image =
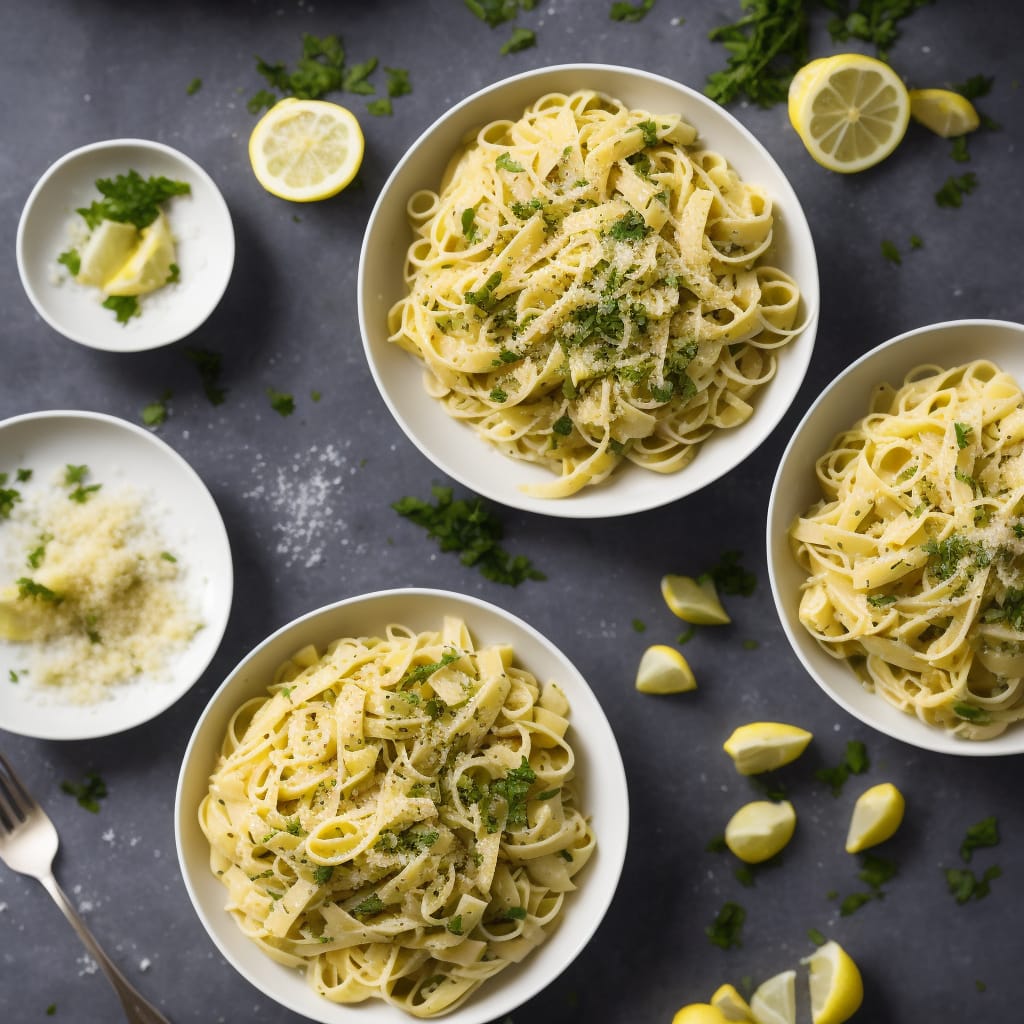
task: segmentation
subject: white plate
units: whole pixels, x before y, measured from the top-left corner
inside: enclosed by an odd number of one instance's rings
[[[101,482],[106,490],[125,483],[147,498],[147,512],[177,558],[187,581],[189,596],[204,626],[170,665],[166,678],[142,677],[112,689],[110,698],[91,705],[63,703],[56,694],[41,694],[26,676],[16,685],[9,682],[9,673],[25,668],[25,646],[0,640],[0,728],[19,734],[47,739],[84,739],[117,733],[152,719],[184,694],[200,678],[220,644],[228,620],[233,590],[232,560],[226,530],[212,497],[197,474],[173,449],[144,429],[110,416],[80,411],[44,411],[0,421],[0,469],[13,476],[17,468],[32,469],[32,481],[20,486],[28,499],[29,488],[47,486],[69,464],[89,466],[89,481]]]
[[[865,723],[890,736],[921,748],[946,753],[979,756],[1024,753],[1024,723],[1017,724],[998,737],[983,741],[964,741],[899,710],[881,697],[865,689],[847,664],[828,655],[799,621],[800,588],[807,577],[792,555],[787,534],[792,523],[821,497],[813,467],[833,439],[867,414],[872,391],[883,382],[898,388],[909,370],[924,363],[948,367],[979,359],[989,359],[1024,385],[1024,324],[990,320],[961,320],[926,326],[890,339],[856,361],[827,386],[798,426],[782,458],[770,498],[767,526],[768,567],[775,604],[789,642],[810,675],[840,706]]]
[[[32,190],[19,221],[16,246],[18,267],[23,286],[40,316],[62,335],[89,347],[118,352],[146,350],[168,344],[193,332],[210,316],[226,289],[234,262],[234,234],[228,207],[211,177],[187,155],[160,143],[136,138],[97,142],[69,152],[50,167]],[[189,183],[192,194],[171,198],[165,207],[176,242],[176,260],[180,268],[180,281],[140,299],[141,315],[132,317],[126,324],[118,323],[112,311],[102,308],[100,290],[75,283],[55,260],[71,243],[71,223],[84,223],[76,210],[101,197],[94,182],[133,170],[145,177],[161,175]]]
[[[456,105],[422,134],[397,166],[379,196],[368,225],[361,252],[358,280],[359,323],[370,367],[384,401],[407,436],[443,472],[478,493],[506,505],[548,515],[567,517],[604,517],[628,514],[663,505],[699,490],[735,467],[764,441],[794,400],[805,374],[814,344],[818,316],[819,284],[813,240],[798,198],[772,156],[732,115],[693,89],[648,72],[606,65],[565,65],[531,71],[491,85]],[[388,341],[387,311],[406,291],[403,275],[406,253],[412,237],[406,214],[407,199],[420,188],[437,189],[445,167],[468,131],[497,118],[518,118],[529,104],[550,91],[568,92],[592,87],[640,110],[678,112],[698,129],[700,142],[724,155],[745,181],[762,185],[774,201],[776,239],[766,260],[793,275],[801,289],[806,328],[780,352],[777,377],[755,394],[753,416],[739,428],[719,431],[702,444],[694,461],[677,473],[662,475],[629,464],[618,468],[608,481],[561,499],[542,499],[523,494],[521,484],[553,481],[554,475],[543,467],[509,458],[478,437],[471,428],[449,417],[441,405],[423,390],[421,361]]]
[[[628,828],[628,798],[624,769],[615,738],[596,697],[578,671],[554,645],[525,622],[479,599],[442,591],[413,589],[378,592],[353,598],[316,610],[281,628],[244,658],[212,697],[188,744],[179,777],[175,810],[176,843],[183,879],[199,918],[224,957],[256,988],[304,1018],[326,1024],[409,1024],[409,1015],[377,999],[354,1007],[331,1003],[310,988],[303,974],[273,961],[243,933],[225,908],[228,890],[210,871],[209,845],[198,823],[198,806],[207,792],[230,717],[245,700],[264,694],[279,663],[306,644],[323,645],[342,636],[380,636],[388,623],[401,623],[418,631],[439,629],[445,613],[463,617],[476,644],[511,643],[518,663],[542,681],[558,680],[571,704],[568,739],[576,754],[581,809],[588,815],[597,838],[597,851],[577,878],[578,889],[567,897],[561,922],[550,938],[522,962],[485,982],[463,1005],[442,1018],[448,1024],[478,1024],[501,1019],[552,982],[578,955],[600,923],[615,892],[625,856]]]

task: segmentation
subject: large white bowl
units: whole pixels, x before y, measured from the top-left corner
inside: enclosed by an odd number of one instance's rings
[[[815,476],[815,464],[834,438],[866,414],[872,390],[884,382],[898,388],[909,370],[924,363],[948,367],[979,359],[989,359],[1024,384],[1024,324],[981,319],[945,322],[916,329],[893,338],[862,356],[828,385],[799,424],[781,460],[771,494],[767,522],[767,553],[771,586],[778,614],[793,650],[817,684],[845,710],[882,733],[921,748],[945,753],[982,756],[1024,753],[1024,724],[1013,725],[999,737],[983,741],[962,740],[897,709],[882,697],[866,689],[845,662],[830,657],[799,621],[800,588],[807,576],[793,557],[788,536],[789,528],[821,495]]]
[[[360,326],[369,364],[384,401],[407,436],[438,468],[473,491],[511,507],[562,517],[604,517],[628,514],[663,505],[701,489],[735,467],[764,441],[794,400],[806,371],[816,335],[819,293],[817,266],[812,237],[798,198],[776,162],[756,138],[729,113],[693,89],[645,71],[599,64],[576,64],[529,71],[487,87],[459,103],[424,132],[398,164],[378,197],[365,234],[358,273],[358,306]],[[529,104],[548,92],[568,92],[588,87],[649,112],[677,112],[696,127],[702,144],[723,154],[746,182],[761,184],[772,198],[776,220],[770,262],[793,275],[802,290],[805,330],[780,352],[778,375],[754,397],[755,414],[739,428],[719,431],[703,443],[694,461],[678,473],[662,475],[629,465],[618,468],[608,481],[561,499],[536,498],[522,493],[521,484],[552,481],[552,473],[542,467],[508,458],[453,418],[423,388],[421,362],[388,340],[387,311],[405,292],[403,273],[412,236],[406,213],[407,200],[417,189],[438,189],[444,169],[468,132],[496,118],[518,118]]]
[[[531,626],[497,607],[471,597],[436,590],[410,589],[378,592],[345,600],[309,613],[282,627],[243,659],[209,701],[187,747],[179,777],[175,810],[176,845],[184,882],[200,920],[225,958],[256,988],[293,1011],[321,1024],[407,1024],[410,1018],[397,1008],[374,999],[355,1008],[329,1002],[310,988],[303,974],[274,962],[243,934],[225,908],[227,890],[209,869],[209,845],[196,818],[219,754],[230,717],[245,700],[264,694],[278,664],[307,643],[320,647],[342,636],[380,636],[388,623],[401,623],[419,631],[439,629],[445,613],[463,617],[476,644],[511,643],[517,662],[541,680],[558,680],[571,703],[569,740],[576,754],[581,806],[589,817],[597,838],[597,851],[578,878],[579,889],[567,899],[563,918],[551,937],[523,962],[487,981],[466,1003],[442,1019],[451,1024],[478,1024],[502,1018],[553,981],[582,950],[602,920],[615,891],[624,861],[628,828],[628,798],[623,764],[612,730],[592,690],[566,657]]]
[[[25,668],[25,645],[0,640],[0,729],[41,739],[78,740],[109,735],[137,726],[168,708],[199,679],[219,647],[229,616],[233,590],[233,570],[229,540],[217,506],[202,480],[181,456],[154,434],[129,422],[94,412],[57,410],[27,414],[0,421],[0,471],[11,473],[17,468],[32,469],[31,487],[45,487],[70,464],[89,466],[90,478],[110,491],[127,485],[146,499],[146,513],[176,557],[184,574],[187,593],[204,626],[170,662],[165,676],[145,675],[110,690],[110,699],[86,705],[62,701],[59,693],[42,693],[26,676],[18,686],[7,682],[10,673]]]
[[[15,247],[21,283],[37,312],[50,326],[68,338],[89,347],[116,352],[141,351],[169,344],[192,333],[207,319],[221,299],[232,273],[235,248],[233,227],[228,207],[212,178],[192,158],[162,143],[139,139],[116,139],[89,144],[63,155],[44,174],[29,195],[19,222]],[[100,291],[64,278],[56,257],[70,246],[70,225],[80,219],[75,211],[100,197],[94,181],[136,170],[142,177],[163,176],[190,184],[191,194],[172,198],[167,205],[169,222],[176,241],[176,260],[180,268],[180,282],[140,299],[141,314],[122,324],[101,303]]]

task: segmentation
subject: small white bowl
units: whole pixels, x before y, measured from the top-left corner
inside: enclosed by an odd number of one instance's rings
[[[93,143],[67,153],[48,169],[30,193],[19,222],[16,245],[19,274],[28,297],[43,320],[67,338],[93,348],[117,352],[141,351],[166,345],[191,334],[209,317],[224,293],[232,272],[235,246],[232,222],[226,203],[211,177],[192,159],[165,144],[139,139],[121,139]],[[132,168],[144,177],[161,176],[190,183],[191,195],[171,198],[166,207],[174,239],[181,280],[140,299],[141,314],[121,325],[111,311],[102,307],[100,291],[72,281],[56,258],[71,245],[74,221],[84,224],[76,211],[100,197],[94,181],[127,173]]]
[[[41,739],[80,740],[115,734],[146,722],[172,705],[199,679],[217,650],[227,624],[233,592],[232,560],[227,534],[215,502],[200,478],[182,457],[155,435],[129,422],[99,413],[57,410],[20,415],[0,422],[1,470],[12,475],[17,468],[32,469],[31,482],[21,487],[29,501],[28,488],[47,487],[69,464],[89,466],[89,482],[100,482],[107,491],[126,485],[145,497],[146,511],[184,571],[187,591],[203,627],[174,659],[164,677],[143,676],[111,689],[110,699],[84,705],[62,701],[59,693],[40,692],[27,676],[16,686],[7,681],[25,667],[25,645],[0,640],[0,729]]]
[[[884,382],[898,388],[908,371],[921,364],[953,366],[977,359],[989,359],[1024,384],[1024,325],[1011,322],[980,319],[944,322],[906,332],[869,351],[840,374],[824,390],[801,421],[783,455],[771,493],[767,523],[767,555],[772,592],[780,619],[793,650],[816,683],[840,706],[866,724],[891,737],[920,748],[951,754],[986,756],[1024,753],[1024,722],[991,739],[977,742],[959,739],[900,710],[863,686],[849,666],[826,653],[799,620],[800,589],[807,576],[792,555],[788,535],[791,524],[822,496],[815,475],[815,463],[835,437],[866,415],[873,390]]]
[[[410,148],[385,184],[371,215],[362,245],[357,286],[360,327],[369,364],[384,401],[407,436],[439,469],[475,492],[511,507],[559,517],[607,517],[634,513],[666,504],[699,490],[735,467],[764,441],[794,400],[805,374],[815,340],[819,296],[818,273],[812,236],[798,199],[781,169],[760,142],[728,112],[691,88],[645,71],[599,64],[575,64],[536,69],[493,84],[463,100],[431,125]],[[718,431],[702,444],[694,461],[679,472],[663,475],[629,465],[619,467],[608,481],[559,500],[524,495],[521,484],[547,482],[556,478],[543,467],[511,459],[475,435],[469,427],[449,417],[441,405],[423,390],[421,361],[388,341],[387,310],[406,293],[403,275],[407,248],[413,239],[406,212],[407,199],[420,188],[438,189],[445,168],[467,134],[494,119],[520,117],[528,105],[548,92],[571,92],[587,87],[649,112],[678,112],[697,129],[700,142],[725,156],[746,182],[762,185],[771,197],[776,219],[774,241],[768,260],[794,277],[801,289],[805,329],[780,352],[777,376],[753,397],[754,415],[739,428]]]
[[[580,803],[597,836],[597,850],[577,879],[578,888],[566,901],[561,921],[551,936],[519,964],[486,981],[464,1004],[442,1018],[448,1024],[481,1024],[504,1017],[552,982],[579,954],[601,922],[616,889],[625,856],[628,827],[628,799],[624,769],[615,738],[598,701],[581,675],[554,645],[524,621],[479,599],[438,590],[408,589],[370,593],[320,608],[285,625],[248,654],[213,695],[188,744],[179,776],[175,810],[175,834],[181,872],[193,906],[212,940],[229,963],[258,990],[306,1019],[328,1024],[407,1024],[410,1018],[400,1009],[375,999],[354,1007],[328,1002],[309,986],[303,974],[273,961],[243,933],[225,907],[228,891],[210,870],[209,845],[198,823],[198,809],[208,787],[231,716],[245,700],[264,694],[277,666],[298,649],[310,643],[321,647],[342,636],[380,636],[388,623],[401,623],[418,631],[438,629],[445,613],[462,617],[477,644],[511,643],[517,662],[541,680],[558,680],[571,704],[568,738],[576,755]]]

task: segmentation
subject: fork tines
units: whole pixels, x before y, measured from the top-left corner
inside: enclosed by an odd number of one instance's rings
[[[27,790],[5,757],[0,753],[0,822],[7,831],[12,831],[27,819],[34,803]]]

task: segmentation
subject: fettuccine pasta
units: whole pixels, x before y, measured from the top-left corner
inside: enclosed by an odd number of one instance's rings
[[[800,620],[830,655],[848,659],[864,683],[897,707],[966,739],[990,739],[1024,716],[1024,396],[1014,380],[990,362],[980,360],[949,369],[926,365],[912,370],[898,391],[884,384],[874,394],[868,415],[837,438],[815,467],[824,498],[793,524],[791,538],[798,561],[809,572],[800,603]]]
[[[416,237],[406,256],[407,295],[389,311],[390,340],[424,360],[426,388],[446,409],[507,455],[551,468],[558,480],[521,487],[534,496],[562,498],[607,478],[624,460],[663,474],[679,470],[692,459],[699,444],[717,429],[736,427],[751,417],[753,394],[776,373],[776,351],[798,333],[799,290],[792,278],[767,263],[773,239],[772,199],[763,189],[742,181],[723,156],[699,147],[696,130],[675,114],[650,115],[590,90],[542,96],[516,121],[496,121],[484,126],[453,160],[438,193],[420,190],[409,199],[408,212]]]
[[[310,984],[329,1000],[345,1004],[379,997],[418,1017],[432,1017],[458,1006],[480,983],[530,954],[556,926],[565,898],[595,847],[594,833],[575,803],[573,750],[565,738],[570,705],[556,682],[541,683],[515,663],[512,648],[496,644],[477,650],[462,619],[445,618],[442,631],[418,633],[399,625],[388,626],[382,638],[340,638],[323,653],[305,647],[280,668],[267,696],[246,702],[233,717],[199,819],[211,846],[211,868],[228,888],[228,907],[243,931],[277,961],[305,969]]]

